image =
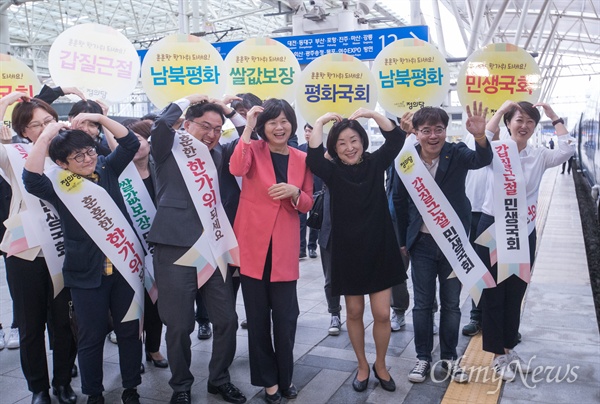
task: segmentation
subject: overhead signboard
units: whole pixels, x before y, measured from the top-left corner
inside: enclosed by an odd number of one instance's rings
[[[407,38],[416,38],[429,42],[429,31],[428,26],[417,26],[397,27],[380,29],[329,33],[309,35],[279,37],[273,38],[290,49],[300,64],[306,64],[323,55],[333,53],[341,53],[350,55],[362,60],[373,60],[384,47],[397,40]],[[233,48],[242,41],[228,41],[212,43],[224,60]],[[146,50],[137,50],[141,60],[145,57]]]
[[[405,38],[417,38],[425,41],[429,40],[428,26],[408,26],[380,29],[329,33],[297,36],[277,37],[272,39],[280,42],[290,49],[300,64],[306,64],[323,55],[333,53],[341,53],[350,55],[362,60],[373,60],[383,48],[394,41]],[[224,59],[232,48],[242,41],[212,43],[218,51]]]

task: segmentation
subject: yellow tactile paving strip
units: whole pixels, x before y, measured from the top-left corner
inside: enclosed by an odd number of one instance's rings
[[[481,333],[472,337],[460,364],[470,375],[469,383],[463,384],[451,382],[442,400],[441,404],[463,404],[467,403],[484,404],[498,403],[503,381],[495,377],[490,367],[494,354],[483,351],[482,346],[482,338]],[[538,197],[536,225],[537,233],[537,240],[536,253],[541,239],[554,187],[557,171],[551,171],[548,178],[542,183]]]
[[[450,383],[441,404],[452,404],[467,403],[488,404],[497,403],[500,395],[502,379],[496,378],[490,366],[493,359],[493,354],[482,350],[482,339],[481,334],[472,337],[463,357],[460,365],[469,373],[470,377],[469,382],[465,384],[461,384],[454,382]]]

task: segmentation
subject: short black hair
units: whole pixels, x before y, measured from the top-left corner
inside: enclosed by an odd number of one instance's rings
[[[515,106],[503,116],[503,121],[508,129],[508,124],[512,119],[515,114],[520,107],[521,111],[524,113],[534,120],[536,125],[538,124],[541,118],[541,115],[537,108],[534,107],[532,103],[525,101],[518,102],[519,108],[518,108]]]
[[[199,102],[201,103],[194,104],[189,107],[186,112],[185,117],[186,120],[192,120],[198,118],[202,116],[208,112],[213,112],[218,113],[221,117],[224,124],[225,120],[223,108],[219,105],[215,103],[205,102]]]
[[[369,145],[369,137],[366,131],[360,123],[356,120],[352,120],[344,118],[343,120],[334,124],[330,130],[328,135],[326,144],[329,155],[335,159],[339,159],[337,154],[336,149],[337,140],[339,139],[340,133],[346,129],[351,129],[358,133],[358,134],[363,146],[363,154],[368,149]]]
[[[308,128],[312,130],[313,128],[313,126],[308,123],[305,123],[304,127],[303,128],[303,129],[307,129]]]
[[[292,126],[291,135],[295,134],[297,129],[297,120],[294,109],[291,106],[285,99],[276,99],[272,98],[267,100],[263,104],[263,112],[258,115],[255,129],[257,133],[263,140],[267,141],[267,139],[264,131],[264,127],[267,121],[277,118],[282,111]]]
[[[255,106],[262,106],[263,102],[260,98],[252,93],[241,93],[236,95],[243,100],[233,100],[231,103],[231,108],[235,110],[239,108],[244,108],[248,110]]]
[[[442,123],[445,129],[447,128],[449,121],[449,117],[447,113],[442,108],[436,107],[423,107],[415,112],[412,119],[413,128],[417,130],[421,127],[426,124],[433,124]]]
[[[86,133],[80,130],[65,130],[60,132],[51,142],[49,148],[49,155],[52,161],[67,163],[67,158],[71,153],[85,150],[87,149],[96,147],[96,141]]]
[[[94,113],[103,114],[102,107],[96,102],[92,100],[80,100],[74,104],[68,114],[68,118],[73,118],[82,113]],[[94,123],[98,128],[100,131],[102,128],[101,124],[95,122]]]

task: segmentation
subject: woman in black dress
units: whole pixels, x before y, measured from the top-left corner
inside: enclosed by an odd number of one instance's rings
[[[384,185],[384,173],[404,145],[405,133],[386,117],[376,112],[361,108],[346,119],[335,113],[327,113],[316,121],[309,143],[307,163],[313,173],[323,179],[329,189],[331,197],[332,295],[345,295],[348,333],[358,360],[358,370],[353,382],[353,387],[357,392],[366,390],[370,371],[364,348],[364,328],[363,317],[365,304],[364,295],[369,295],[372,314],[374,319],[373,333],[376,349],[376,360],[373,366],[375,376],[385,390],[395,391],[395,384],[386,367],[385,359],[391,331],[389,315],[391,287],[405,280],[406,275],[388,208]],[[368,135],[357,119],[360,118],[375,119],[386,141],[377,151],[368,154]],[[325,158],[322,142],[324,124],[334,121],[327,140],[327,149],[332,161]]]

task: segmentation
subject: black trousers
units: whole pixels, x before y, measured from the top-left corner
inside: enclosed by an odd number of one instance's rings
[[[82,392],[87,395],[98,395],[103,393],[103,350],[108,330],[108,318],[109,310],[112,315],[115,333],[118,341],[119,361],[123,388],[134,388],[141,384],[140,365],[142,358],[142,343],[139,337],[139,320],[121,322],[130,306],[134,294],[133,289],[116,269],[111,276],[102,276],[101,286],[91,289],[71,288],[71,292],[78,325],[78,358],[81,377]]]
[[[248,325],[248,335],[249,357],[252,385],[266,387],[278,385],[280,389],[286,389],[292,384],[293,368],[293,351],[299,310],[296,287],[297,281],[283,282],[270,282],[272,254],[269,247],[265,264],[265,269],[261,280],[242,275],[241,282]],[[271,338],[271,319],[273,328],[273,338]]]
[[[195,378],[190,370],[192,353],[190,335],[194,330],[194,305],[198,291],[197,282],[197,271],[195,267],[182,266],[174,264],[190,248],[156,244],[154,252],[154,266],[159,295],[158,305],[160,316],[166,327],[166,335],[167,355],[172,376],[169,383],[175,392],[190,391]],[[230,382],[229,368],[235,355],[236,347],[237,313],[236,315],[231,275],[228,270],[225,282],[218,268],[200,290],[209,317],[213,325],[213,345],[209,368],[208,382],[216,386]]]
[[[484,289],[480,304],[482,311],[482,325],[483,347],[485,351],[501,355],[505,353],[504,348],[513,349],[518,343],[518,332],[520,324],[521,306],[528,284],[515,275],[511,276],[493,288]],[[490,266],[489,249],[477,244],[476,252],[491,273],[495,281],[497,281],[497,264]],[[478,230],[479,235],[494,222],[494,217],[482,213]],[[536,242],[536,233],[535,228],[528,238],[530,253],[530,261],[532,267],[534,262]]]
[[[59,293],[57,297],[53,299],[53,284],[44,258],[39,257],[32,261],[28,261],[13,256],[6,258],[6,265],[7,277],[11,292],[20,338],[20,355],[22,371],[27,381],[29,390],[34,393],[44,391],[50,388],[45,343],[45,329],[47,324],[53,331],[50,335],[50,344],[53,348],[53,375],[52,386],[71,384],[71,372],[76,356],[76,343],[72,334],[68,313],[71,296],[69,289],[65,288]]]
[[[151,353],[158,352],[160,348],[162,329],[163,325],[158,312],[158,301],[154,304],[146,290],[144,290],[144,320],[145,342],[145,351]]]

